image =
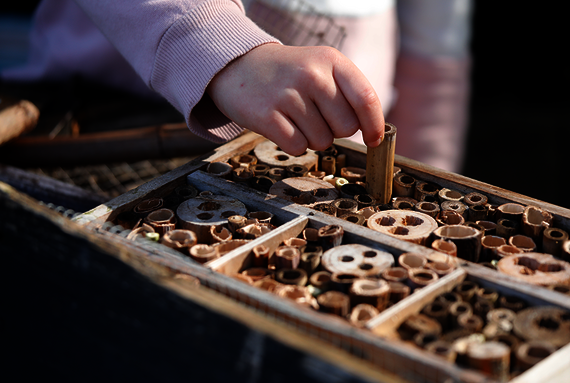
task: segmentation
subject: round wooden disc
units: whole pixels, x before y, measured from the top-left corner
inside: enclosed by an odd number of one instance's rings
[[[530,252],[511,255],[503,258],[497,263],[497,269],[501,272],[520,279],[528,283],[546,286],[559,284],[564,285],[570,285],[570,263],[556,259],[552,255],[548,254]]]
[[[545,341],[558,348],[570,342],[570,312],[560,308],[548,306],[536,306],[527,308],[517,313],[516,317],[513,323],[513,332],[519,337],[527,341],[532,341],[536,340]]]
[[[275,183],[269,190],[269,193],[298,204],[309,205],[313,205],[317,203],[327,202],[329,203],[338,198],[338,191],[334,186],[327,182],[319,179],[308,177],[291,177]]]
[[[176,213],[183,229],[191,230],[195,232],[199,243],[205,243],[210,241],[210,227],[223,225],[228,223],[228,218],[235,215],[239,215],[246,216],[247,210],[243,203],[231,197],[216,195],[217,196],[198,197],[186,200],[179,205]]]
[[[218,195],[209,197],[198,197],[184,201],[179,206],[177,210],[177,215],[180,220],[200,225],[205,225],[209,226],[216,225],[227,224],[229,216],[238,215],[246,216],[247,210],[245,206],[242,202],[231,197]]]
[[[291,165],[302,165],[306,166],[308,170],[317,170],[318,164],[318,155],[312,150],[308,148],[302,156],[292,156],[283,151],[274,143],[270,141],[264,141],[256,146],[254,150],[254,155],[258,158],[258,162],[266,164],[272,167],[284,168]]]
[[[429,235],[438,227],[436,220],[426,214],[414,211],[400,210],[386,210],[374,214],[368,219],[367,223],[368,227],[372,229],[405,241],[421,244],[424,244]]]
[[[324,253],[321,259],[321,263],[326,270],[332,273],[355,275],[361,277],[373,276],[380,275],[385,269],[394,265],[394,259],[393,255],[387,252],[371,248],[363,245],[355,244],[351,244],[334,247]]]

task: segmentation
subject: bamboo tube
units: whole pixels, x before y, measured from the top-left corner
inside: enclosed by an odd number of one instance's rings
[[[385,132],[383,140],[379,146],[367,149],[367,157],[366,176],[368,191],[377,201],[380,204],[386,204],[390,202],[392,191],[393,172],[396,138],[396,127],[386,122],[385,127]]]
[[[0,100],[0,145],[33,129],[36,125],[38,121],[40,112],[38,108],[32,103],[26,100],[21,100],[12,104],[8,101],[4,101]]]

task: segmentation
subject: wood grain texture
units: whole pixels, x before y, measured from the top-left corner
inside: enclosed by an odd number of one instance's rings
[[[394,161],[397,129],[393,125],[386,123],[384,137],[379,146],[373,148],[367,147],[366,172],[367,191],[381,204],[386,204],[390,202],[392,191],[392,186],[394,170]]]

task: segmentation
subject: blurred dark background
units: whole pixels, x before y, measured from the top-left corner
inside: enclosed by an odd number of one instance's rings
[[[472,43],[473,61],[469,137],[463,175],[531,197],[565,207],[570,209],[570,198],[568,177],[569,159],[569,123],[565,116],[568,107],[570,78],[568,56],[561,53],[566,50],[568,31],[565,22],[553,7],[510,2],[488,2],[476,1],[475,6]]]
[[[472,37],[472,90],[470,112],[469,136],[463,174],[474,179],[541,200],[565,207],[570,208],[567,177],[570,162],[568,158],[568,123],[563,114],[568,103],[567,93],[570,83],[568,56],[563,54],[565,43],[562,38],[567,36],[566,25],[557,11],[551,7],[508,2],[480,2],[475,2]],[[21,1],[0,6],[0,15],[16,15],[25,19],[31,15],[38,1]]]

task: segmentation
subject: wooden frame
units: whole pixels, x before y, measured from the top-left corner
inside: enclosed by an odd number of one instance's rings
[[[370,362],[379,368],[413,381],[438,381],[450,378],[455,380],[484,381],[483,375],[451,365],[423,352],[378,337],[365,330],[355,329],[342,320],[309,310],[225,276],[241,270],[248,261],[253,246],[262,243],[274,248],[287,236],[297,234],[307,225],[316,228],[329,224],[341,224],[345,230],[345,238],[348,243],[358,243],[389,251],[395,256],[405,252],[420,252],[433,261],[451,261],[447,255],[419,245],[398,240],[378,232],[248,188],[213,176],[203,171],[209,162],[226,161],[235,155],[247,153],[265,139],[253,133],[246,133],[235,140],[177,169],[78,217],[75,222],[89,230],[100,231],[105,222],[111,221],[120,213],[128,210],[143,199],[165,195],[187,181],[200,190],[209,190],[215,193],[236,196],[252,210],[262,210],[274,213],[283,224],[278,229],[207,264],[205,268],[193,264],[191,273],[197,274],[203,284],[236,300],[269,317],[274,318],[307,334],[329,342],[350,353]],[[501,292],[524,297],[534,304],[548,304],[570,309],[570,297],[545,288],[527,285],[516,279],[465,261],[457,260],[460,269],[398,303],[369,322],[368,329],[375,333],[385,335],[385,329],[396,324],[394,320],[415,312],[438,292],[449,288],[465,277],[481,280],[485,285],[492,285]],[[565,230],[570,230],[570,210],[540,201],[487,184],[425,165],[396,155],[395,165],[408,174],[464,193],[477,191],[488,196],[490,203],[499,204],[510,202],[536,206],[553,213],[555,225]],[[337,140],[335,144],[340,152],[347,154],[347,165],[365,167],[366,151],[364,147],[345,140]],[[161,246],[142,242],[135,246],[150,254],[159,255],[158,262],[192,263],[179,254]],[[566,346],[553,355],[515,379],[518,383],[538,374],[537,370],[570,356],[570,347]],[[570,377],[570,367],[549,370],[552,379]],[[215,279],[203,278],[207,269],[217,271]]]

